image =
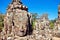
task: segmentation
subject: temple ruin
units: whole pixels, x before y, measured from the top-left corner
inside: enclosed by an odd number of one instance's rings
[[[12,0],[12,1],[9,5],[7,9],[7,11],[4,18],[4,27],[1,33],[0,34],[0,40],[55,40],[56,37],[60,37],[59,33],[60,35],[60,4],[58,7],[58,19],[54,25],[54,29],[50,29],[50,22],[48,18],[48,15],[47,14],[43,14],[42,17],[41,15],[39,19],[36,19],[35,23],[35,27],[34,25],[35,29],[32,29],[32,14],[29,13],[28,10],[27,6],[23,5],[23,2],[22,4],[21,0]]]

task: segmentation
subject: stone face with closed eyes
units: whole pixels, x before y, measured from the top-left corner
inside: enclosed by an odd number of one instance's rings
[[[14,35],[21,36],[25,36],[27,32],[27,28],[29,23],[28,20],[28,15],[27,17],[28,13],[27,11],[29,11],[25,9],[27,9],[26,6],[25,6],[20,2],[16,0],[14,0],[9,6],[7,10],[7,12],[4,19],[4,26],[5,34],[9,34],[8,35],[13,33]],[[30,19],[29,18],[29,20],[30,20]]]

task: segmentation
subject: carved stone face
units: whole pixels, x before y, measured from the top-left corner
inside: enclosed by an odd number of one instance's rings
[[[26,33],[28,20],[27,14],[24,14],[24,12],[22,13],[23,12],[19,13],[16,13],[14,17],[14,24],[16,28],[15,29],[15,35],[20,36],[24,36]]]
[[[26,33],[27,28],[24,24],[23,26],[17,27],[15,29],[15,35],[19,36],[23,36],[27,34]]]

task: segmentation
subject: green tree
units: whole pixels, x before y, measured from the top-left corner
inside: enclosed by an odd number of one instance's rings
[[[54,27],[54,23],[52,22],[50,22],[50,29],[53,29]]]
[[[55,21],[56,23],[57,18],[53,19],[55,20],[50,20],[50,28],[52,28],[53,30],[54,26]]]
[[[32,13],[33,22],[34,21],[35,21],[38,15],[37,13]]]
[[[0,15],[0,32],[4,26],[4,16],[1,12]]]
[[[33,30],[35,28],[35,24],[38,14],[36,13],[32,13],[32,24]]]

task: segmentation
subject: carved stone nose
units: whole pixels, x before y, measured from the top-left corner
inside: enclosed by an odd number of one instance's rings
[[[23,30],[23,25],[22,28]]]

